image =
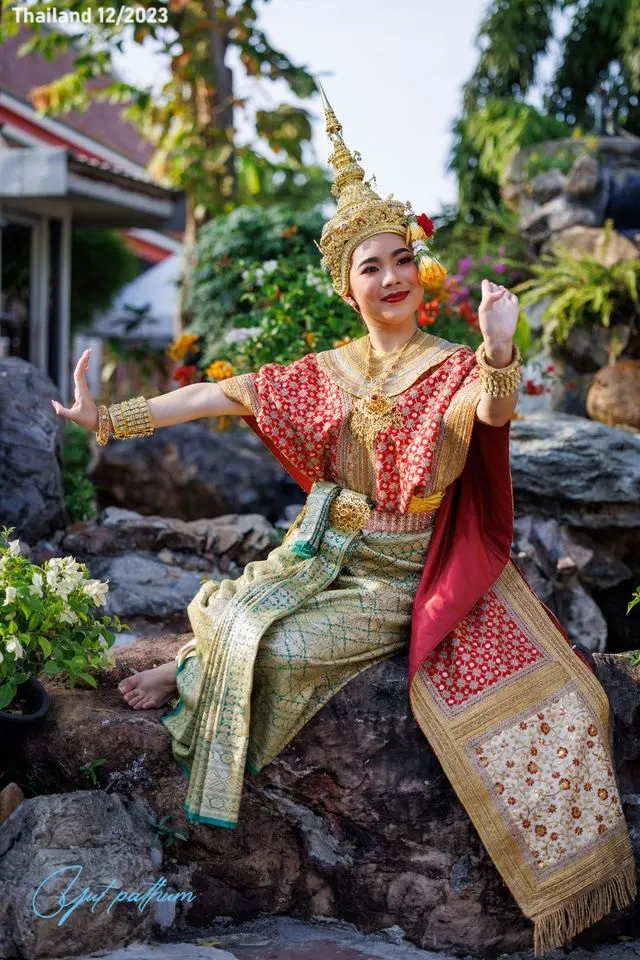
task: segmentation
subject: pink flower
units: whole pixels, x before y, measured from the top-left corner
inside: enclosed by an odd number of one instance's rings
[[[497,263],[493,265],[493,271],[500,274],[505,273],[507,268],[505,264],[503,263]]]
[[[470,269],[473,264],[473,257],[466,257],[458,260],[458,273],[464,274]]]

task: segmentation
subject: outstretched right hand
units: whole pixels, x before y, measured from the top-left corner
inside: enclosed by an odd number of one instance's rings
[[[86,373],[88,366],[91,348],[87,348],[79,359],[74,372],[75,396],[75,401],[73,406],[69,408],[64,407],[52,399],[52,404],[58,416],[70,420],[89,431],[98,431],[98,418],[97,407],[89,391],[86,381]]]

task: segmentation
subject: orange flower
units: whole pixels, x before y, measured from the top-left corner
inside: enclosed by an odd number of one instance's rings
[[[281,232],[281,238],[288,238],[296,234],[299,230],[298,225],[293,225],[286,229]]]
[[[351,342],[352,338],[349,336],[345,336],[343,339],[337,340],[333,342],[333,347],[338,348],[343,346]]]
[[[223,360],[216,360],[207,367],[205,374],[209,379],[221,380],[229,378],[234,376],[236,371],[233,365]]]
[[[314,348],[316,341],[316,334],[311,331],[307,331],[303,334],[303,338],[308,347]]]
[[[167,354],[171,360],[178,362],[182,360],[193,349],[199,338],[197,334],[184,333],[179,336],[177,340],[172,343],[167,349]]]

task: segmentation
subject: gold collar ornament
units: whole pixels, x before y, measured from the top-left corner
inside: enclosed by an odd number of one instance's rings
[[[351,433],[361,441],[369,452],[373,453],[378,434],[392,423],[402,426],[401,414],[394,400],[382,392],[384,385],[399,364],[408,347],[415,342],[421,332],[419,327],[409,340],[398,350],[390,354],[392,361],[388,367],[383,366],[379,375],[373,379],[371,375],[371,342],[368,336],[367,354],[364,380],[369,382],[369,392],[365,395],[360,393],[354,401],[350,422]]]
[[[336,170],[331,192],[338,198],[336,214],[324,225],[318,247],[323,255],[322,263],[330,272],[334,288],[342,297],[347,297],[349,288],[349,271],[353,252],[360,243],[378,233],[388,232],[400,235],[412,251],[418,268],[420,280],[429,293],[434,294],[441,290],[447,271],[429,250],[428,242],[433,234],[433,225],[425,214],[416,217],[409,204],[394,200],[391,194],[385,201],[370,187],[375,178],[364,182],[364,169],[359,165],[360,154],[347,148],[342,137],[342,127],[327,99],[322,87],[318,84],[323,103],[327,132],[333,144],[333,151],[328,161]]]

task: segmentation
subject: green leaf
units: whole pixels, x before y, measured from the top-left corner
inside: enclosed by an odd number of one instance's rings
[[[52,651],[52,647],[50,642],[45,636],[38,635],[37,640],[42,651],[46,657],[50,656]]]
[[[49,660],[44,664],[43,671],[44,673],[49,674],[58,673],[64,671],[65,667],[54,660]]]
[[[15,685],[11,682],[10,682],[0,686],[0,710],[2,710],[8,705],[9,705],[16,695],[17,689]]]

